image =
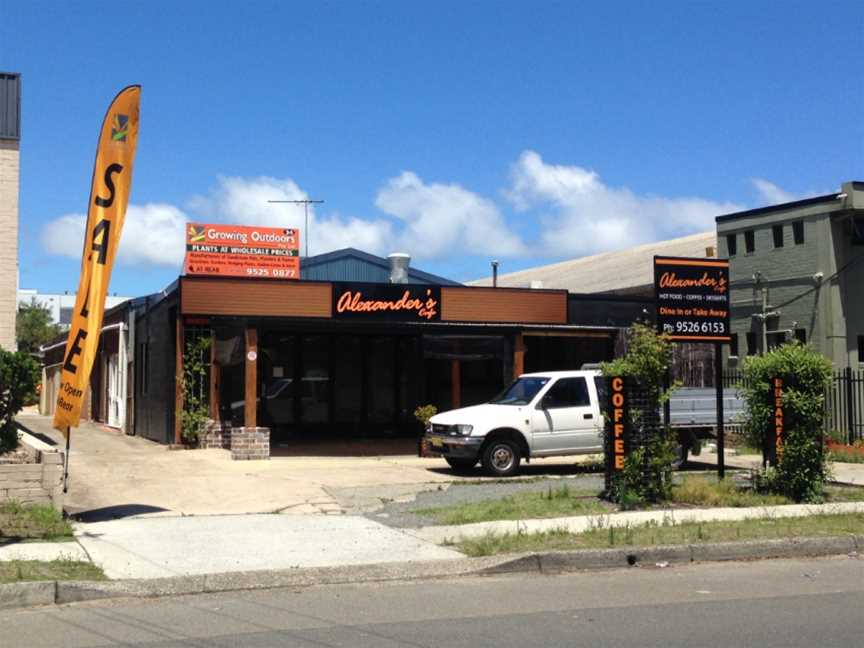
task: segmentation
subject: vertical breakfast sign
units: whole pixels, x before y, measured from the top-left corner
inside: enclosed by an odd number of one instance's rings
[[[66,435],[68,440],[69,428],[77,426],[97,349],[102,325],[105,300],[125,218],[130,193],[134,158],[136,149],[140,115],[140,85],[125,87],[112,102],[103,121],[98,142],[89,202],[83,249],[80,280],[62,367],[61,381],[53,423],[54,427]]]

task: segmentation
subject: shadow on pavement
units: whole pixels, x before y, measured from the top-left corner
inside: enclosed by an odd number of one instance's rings
[[[312,441],[299,440],[271,445],[271,457],[365,457],[417,455],[418,447],[418,440],[413,438],[398,438],[394,439],[337,439],[322,441]]]
[[[49,445],[54,446],[58,445],[56,441],[50,437],[42,433],[34,431],[16,420],[15,423],[16,427],[21,431],[25,432],[30,435]]]
[[[572,476],[590,474],[603,474],[604,468],[602,464],[596,463],[589,464],[561,464],[551,465],[545,464],[539,465],[523,464],[514,479],[551,476]],[[486,477],[493,479],[478,466],[471,470],[458,470],[448,467],[435,466],[426,468],[429,472],[448,476],[457,475],[465,477]]]
[[[137,504],[123,504],[69,513],[69,517],[75,521],[88,523],[108,521],[152,513],[169,511],[170,509],[147,505]]]

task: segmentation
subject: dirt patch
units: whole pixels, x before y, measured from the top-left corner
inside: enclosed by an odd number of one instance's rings
[[[22,444],[15,450],[0,454],[0,465],[19,464],[33,464],[38,463],[38,451],[23,444]]]

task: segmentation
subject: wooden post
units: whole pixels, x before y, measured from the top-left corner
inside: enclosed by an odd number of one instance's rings
[[[515,334],[514,339],[513,377],[515,381],[524,371],[525,349],[524,338],[523,334],[520,332]]]
[[[182,415],[184,408],[183,385],[184,362],[183,361],[184,351],[185,331],[182,316],[178,315],[176,321],[176,337],[175,344],[176,348],[175,365],[175,414],[174,437],[174,443],[178,444],[182,443]]]
[[[209,392],[210,418],[214,421],[220,421],[220,388],[221,369],[216,362],[215,336],[211,335],[210,356],[210,377]]]
[[[453,359],[451,362],[451,382],[452,408],[455,409],[461,407],[461,362],[457,359]]]
[[[245,362],[245,402],[244,406],[245,418],[244,424],[246,428],[257,428],[257,361],[258,337],[256,328],[247,328],[245,334],[246,347]]]

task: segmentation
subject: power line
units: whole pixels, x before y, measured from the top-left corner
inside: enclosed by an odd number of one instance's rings
[[[320,204],[324,203],[324,200],[316,200],[306,199],[304,200],[268,200],[268,203],[281,203],[302,204],[304,205],[305,225],[304,233],[305,245],[305,255],[308,259],[309,253],[309,232],[308,209],[308,204]]]

